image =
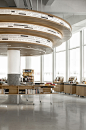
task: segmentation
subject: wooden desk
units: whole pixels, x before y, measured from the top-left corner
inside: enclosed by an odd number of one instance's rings
[[[76,84],[64,84],[64,93],[72,94],[76,94]]]
[[[58,84],[54,86],[56,87],[52,89],[55,91],[58,92],[64,92],[64,83],[56,83]]]
[[[23,86],[25,85],[21,86],[14,86],[4,85],[0,85],[1,93],[1,94],[5,94],[3,90],[8,89],[9,91],[8,95],[9,94],[20,94],[20,91],[23,91],[27,89],[28,91],[28,89],[31,90],[40,90],[41,88],[42,92],[38,94],[44,94],[42,93],[46,94],[47,92],[47,94],[51,93],[52,95],[51,89],[53,86],[57,86],[55,85],[36,85],[30,86],[32,85],[28,86]],[[24,93],[26,92],[22,93],[22,94],[26,94]],[[37,94],[39,93],[35,93],[33,94]],[[28,94],[28,93],[27,92],[27,94]]]
[[[76,95],[81,96],[86,96],[86,84],[77,84],[76,89]]]

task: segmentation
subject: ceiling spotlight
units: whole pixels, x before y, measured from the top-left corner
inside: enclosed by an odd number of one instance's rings
[[[27,47],[32,48],[30,46]]]
[[[10,46],[12,45],[8,45],[6,46]]]

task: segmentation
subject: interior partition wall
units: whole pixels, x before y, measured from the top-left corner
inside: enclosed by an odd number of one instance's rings
[[[34,70],[34,81],[37,82],[53,82],[55,80],[56,76],[62,76],[64,77],[64,81],[68,81],[68,78],[71,76],[75,76],[77,77],[77,81],[80,82],[84,79],[86,80],[86,29],[83,29],[79,31],[75,33],[74,33],[69,41],[67,41],[58,47],[55,48],[53,53],[45,55],[39,56],[32,56],[32,66]],[[1,61],[0,66],[0,78],[7,78],[7,57],[1,55],[0,58]],[[25,61],[26,63],[25,57],[21,57],[21,77],[22,75],[22,70],[25,69]]]

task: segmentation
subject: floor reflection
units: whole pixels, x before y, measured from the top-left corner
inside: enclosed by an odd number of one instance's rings
[[[42,96],[42,103],[39,102],[39,96],[34,96],[35,105],[29,104],[31,105],[22,105],[24,104],[16,105],[0,105],[0,130],[38,130],[76,130],[86,130],[86,98],[81,98],[74,96],[70,95],[59,94],[55,94],[57,95],[52,95],[52,99],[53,103],[51,106],[50,101],[50,97],[47,95],[46,94],[43,98]]]

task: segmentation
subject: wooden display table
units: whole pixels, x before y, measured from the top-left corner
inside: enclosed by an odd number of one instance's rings
[[[30,86],[32,85],[24,86],[26,85],[18,86],[14,86],[4,85],[0,85],[1,94],[6,94],[4,90],[9,90],[8,94],[52,94],[51,88],[53,88],[55,86],[57,85],[36,85]],[[29,91],[28,92],[25,90],[30,90],[33,91],[29,93]]]
[[[76,95],[81,96],[86,96],[86,84],[77,84],[76,89]]]
[[[76,94],[76,84],[70,84],[64,83],[64,93],[67,94],[65,93],[72,94]]]
[[[30,102],[29,100],[31,96],[32,97],[34,98],[34,95],[39,95],[39,100],[41,104],[41,97],[44,93],[45,95],[48,94],[50,95],[50,102],[52,105],[52,94],[58,94],[55,92],[52,93],[52,87],[55,85],[47,85],[49,86],[45,85],[39,85],[27,86],[23,85],[25,86],[15,86],[1,85],[0,88],[0,94],[5,96],[5,100],[6,99],[4,103],[7,104],[21,104],[29,102],[27,103],[35,105],[34,104],[34,99]],[[8,90],[8,92],[5,91]]]
[[[64,92],[64,83],[61,83],[57,82],[57,86],[56,84],[55,88],[53,88],[54,91],[59,92]],[[55,83],[56,83],[56,82],[55,81]]]
[[[26,82],[34,82],[34,70],[30,69],[23,69],[23,81]]]

